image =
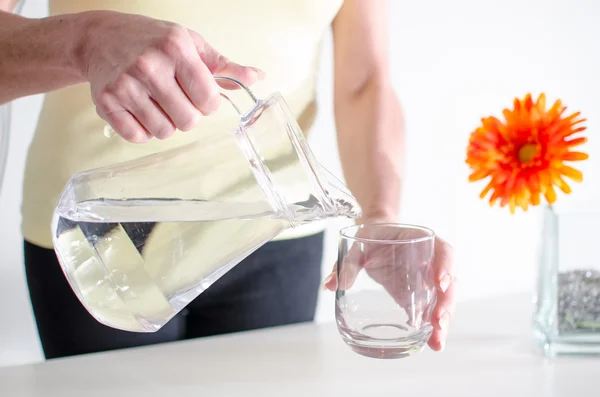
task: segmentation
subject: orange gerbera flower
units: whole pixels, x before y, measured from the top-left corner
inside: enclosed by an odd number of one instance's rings
[[[586,142],[587,138],[573,136],[587,128],[581,124],[587,120],[580,117],[579,111],[568,116],[564,115],[566,108],[560,101],[556,101],[550,109],[546,110],[546,99],[544,94],[540,95],[535,103],[528,93],[523,100],[515,99],[513,110],[507,109],[503,110],[504,122],[494,117],[482,118],[482,124],[470,136],[466,161],[472,171],[468,181],[473,182],[490,177],[489,182],[479,196],[483,199],[491,191],[491,196],[489,200],[491,207],[500,199],[500,208],[509,205],[512,214],[518,206],[526,211],[529,205],[538,205],[542,194],[550,205],[556,201],[555,185],[567,195],[572,191],[563,176],[580,183],[583,179],[583,173],[563,163],[573,161],[580,161],[589,158],[585,153],[571,149]]]

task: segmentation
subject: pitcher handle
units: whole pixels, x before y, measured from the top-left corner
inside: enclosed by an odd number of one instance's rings
[[[216,75],[214,77],[216,81],[218,79],[227,80],[236,84],[246,91],[253,101],[255,105],[259,101],[249,87],[245,86],[243,83],[236,79],[228,76],[220,75]],[[225,93],[221,92],[220,95],[228,101],[232,105],[239,115],[243,117],[245,115],[239,108]]]
[[[220,75],[213,75],[214,79],[216,80],[220,79],[225,80],[232,82],[236,84],[246,91],[253,101],[255,105],[258,101],[258,100],[250,88],[245,85],[240,81],[234,78],[228,76]],[[220,96],[227,100],[233,107],[238,114],[242,117],[245,115],[240,109],[225,93],[221,92]],[[116,135],[116,131],[109,125],[104,126],[104,135],[109,138]]]

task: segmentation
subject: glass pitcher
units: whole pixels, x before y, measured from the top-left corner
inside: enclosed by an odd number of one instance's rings
[[[240,85],[254,101],[254,106],[245,114],[224,94],[240,116],[238,126],[231,131],[216,131],[188,144],[133,160],[83,172],[72,176],[62,193],[55,211],[52,226],[54,248],[66,278],[84,306],[99,322],[114,328],[136,332],[153,332],[158,330],[190,302],[239,262],[286,229],[333,217],[358,218],[362,211],[349,191],[316,161],[299,127],[280,94],[276,93],[259,101],[249,89],[234,78],[215,76]]]

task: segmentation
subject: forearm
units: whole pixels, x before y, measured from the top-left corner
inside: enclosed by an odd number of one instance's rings
[[[85,28],[85,22],[76,15],[68,15],[51,17],[39,19],[30,19],[0,11],[0,52],[1,56],[0,65],[0,105],[20,97],[51,91],[85,81],[79,59]]]
[[[348,186],[363,208],[363,219],[396,220],[399,214],[399,210],[403,165],[403,154],[404,140],[402,112],[395,94],[388,82],[372,77],[358,90],[350,92],[341,87],[335,91],[335,115],[340,156],[344,174]]]

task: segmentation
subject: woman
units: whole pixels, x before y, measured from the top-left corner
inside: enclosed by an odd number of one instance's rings
[[[221,278],[161,330],[152,334],[127,333],[100,325],[85,311],[67,284],[54,255],[49,227],[53,209],[68,178],[76,172],[138,157],[184,144],[206,131],[222,127],[224,118],[204,117],[216,112],[220,105],[219,88],[213,74],[226,74],[256,88],[259,94],[281,91],[304,133],[310,133],[316,110],[315,91],[319,46],[325,32],[332,27],[334,42],[335,116],[341,160],[347,184],[363,208],[362,222],[398,221],[403,142],[401,110],[389,82],[386,0],[221,0],[121,2],[117,0],[49,1],[51,17],[34,20],[0,12],[0,104],[34,93],[47,93],[28,156],[23,193],[23,227],[26,274],[37,325],[46,359],[312,320],[317,302],[323,241],[323,229],[302,228],[282,234]],[[451,247],[438,238],[436,254],[436,274],[440,296],[434,312],[435,331],[428,343],[433,350],[442,349],[453,304]],[[99,132],[107,121],[123,139],[108,139]],[[14,10],[16,0],[0,0],[0,10]],[[327,289],[336,289],[333,272],[324,284]]]

